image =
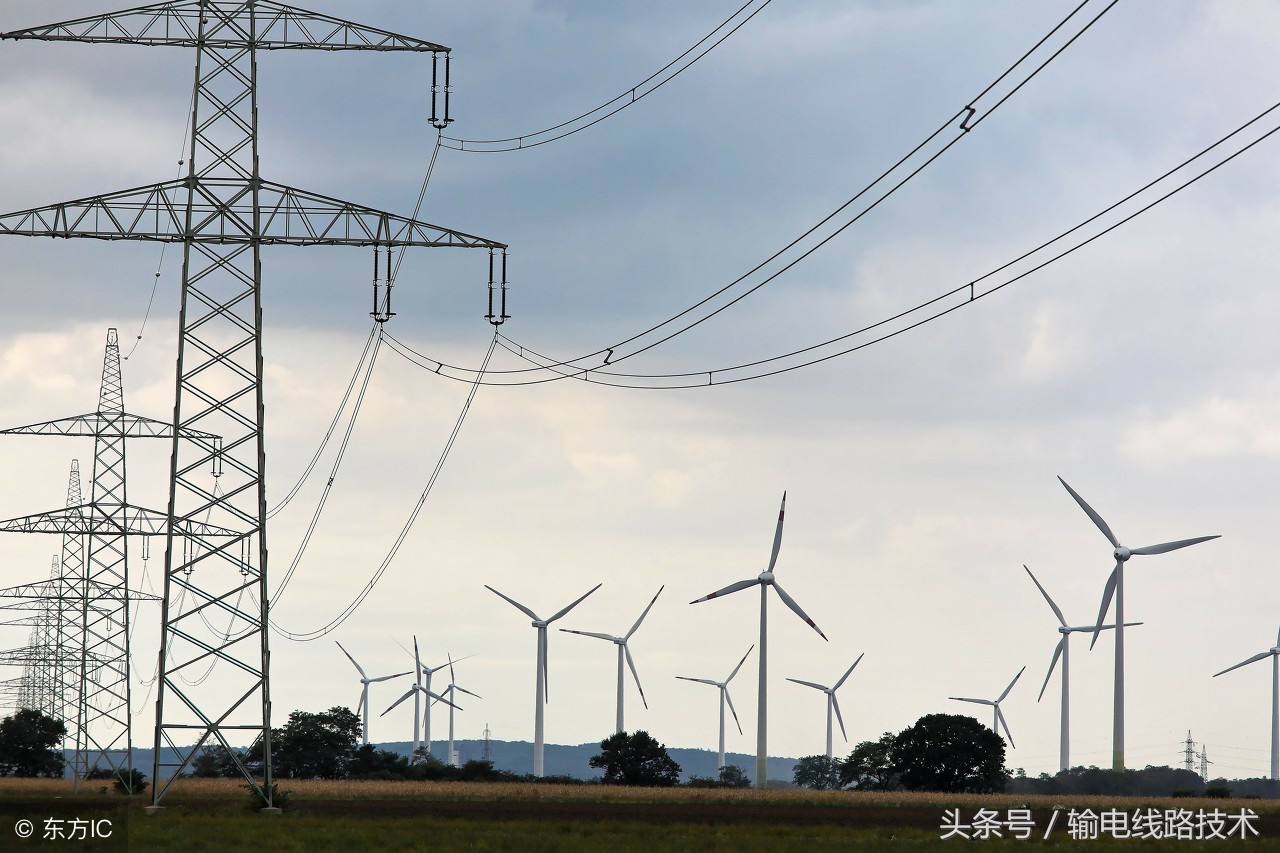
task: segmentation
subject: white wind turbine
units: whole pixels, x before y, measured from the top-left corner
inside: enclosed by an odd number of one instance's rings
[[[542,620],[532,610],[489,586],[485,587],[530,617],[537,632],[536,684],[535,700],[534,776],[543,777],[544,735],[544,705],[546,701],[547,685],[547,626],[565,615],[600,587],[603,584],[598,584],[585,594],[562,609],[548,619]]]
[[[1270,657],[1272,661],[1272,709],[1271,732],[1271,780],[1280,779],[1280,632],[1278,632],[1276,645],[1267,651],[1255,655],[1214,675],[1215,677],[1260,660]]]
[[[362,686],[361,696],[357,713],[362,714],[362,742],[367,745],[369,741],[368,735],[369,729],[369,704],[368,700],[370,684],[385,681],[412,673],[408,671],[375,678],[368,678],[363,669],[339,642],[338,646],[353,664],[359,673]]]
[[[1000,703],[1004,700],[1025,670],[1024,666],[996,700],[958,697],[949,697],[950,699],[992,706],[994,711],[993,718],[993,729],[998,736],[1002,725],[1011,747],[1015,745],[1012,737],[1000,708]]]
[[[414,726],[413,755],[415,761],[421,744],[421,700],[424,695],[428,698],[429,703],[431,699],[444,702],[452,707],[456,707],[452,702],[426,688],[422,682],[422,674],[424,670],[420,662],[418,645],[415,634],[414,639],[415,683],[410,689],[385,710],[380,716],[384,716],[410,696],[414,697]]]
[[[1116,609],[1115,665],[1113,717],[1113,770],[1124,771],[1124,608],[1123,567],[1132,555],[1152,555],[1164,553],[1220,537],[1216,535],[1205,536],[1131,549],[1121,544],[1108,525],[1095,510],[1059,476],[1059,480],[1113,546],[1116,565],[1106,585],[1090,648],[1096,642],[1114,594]]]
[[[1068,626],[1063,613],[1029,569],[1024,564],[1024,568],[1044,597],[1060,623],[1058,630],[1062,636],[1056,647],[1043,685],[1037,700],[1040,701],[1060,657],[1063,665],[1062,671],[1060,741],[1060,770],[1069,770],[1069,667],[1070,635],[1075,632],[1094,632],[1095,626]],[[1103,625],[1102,630],[1114,629],[1115,625]],[[1143,623],[1124,623],[1128,626],[1137,626]]]
[[[829,687],[812,682],[787,677],[787,680],[819,690],[826,694],[827,715],[826,724],[826,757],[830,760],[833,756],[833,741],[832,714],[833,710],[842,731],[842,735],[847,743],[847,736],[835,694],[837,690],[841,687],[861,660],[865,653],[862,653],[834,685]]]
[[[773,587],[785,604],[825,640],[826,636],[776,581],[773,572],[780,549],[784,521],[786,493],[784,492],[780,509],[768,568],[756,578],[737,582],[692,602],[696,604],[758,585],[760,589],[760,638],[757,735],[756,786],[762,789],[766,786],[767,776],[767,596],[769,587]]]
[[[742,735],[741,727],[739,722],[728,691],[728,684],[736,675],[748,656],[754,648],[754,643],[723,683],[712,680],[681,676],[675,676],[679,679],[692,681],[717,687],[719,691],[719,740],[717,769],[724,767],[726,763],[725,742],[725,706],[727,702],[739,731]]]
[[[598,638],[612,642],[617,645],[617,683],[616,732],[624,732],[624,659],[632,674],[645,707],[647,710],[647,702],[627,642],[640,626],[666,585],[663,585],[644,610],[629,631],[622,638],[607,634],[565,629],[559,629],[563,632]]]
[[[454,668],[454,661],[450,654],[448,665],[450,676],[450,683],[442,695],[447,697],[451,701],[456,698],[456,693],[460,692],[478,698],[483,697],[456,684]],[[454,715],[455,705],[450,705],[449,714],[449,730],[446,763],[452,766],[457,766],[454,751]]]

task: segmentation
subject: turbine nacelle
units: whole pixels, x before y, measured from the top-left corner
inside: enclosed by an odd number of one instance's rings
[[[543,628],[547,627],[549,623],[548,620],[535,620],[531,622],[532,627],[539,628]]]
[[[1130,559],[1132,552],[1128,547],[1121,545],[1117,545],[1114,550],[1113,554],[1117,562],[1123,563]]]
[[[772,571],[766,570],[759,575],[758,580],[764,584],[774,584],[774,575]]]

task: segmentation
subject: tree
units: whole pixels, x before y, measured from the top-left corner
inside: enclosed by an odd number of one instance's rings
[[[272,731],[273,767],[276,775],[281,778],[345,778],[362,731],[360,718],[348,708],[335,706],[324,712],[314,713],[299,711],[292,711],[283,729]]]
[[[796,786],[819,790],[826,790],[837,789],[841,786],[840,778],[841,770],[839,762],[824,755],[813,755],[800,758],[793,771],[793,781]]]
[[[866,741],[858,744],[850,754],[840,764],[840,787],[851,787],[861,790],[882,791],[895,790],[902,787],[893,763],[894,759],[893,753],[896,736],[891,733],[886,733],[877,741]]]
[[[354,751],[352,758],[347,767],[348,777],[358,779],[404,779],[409,769],[409,762],[406,757],[390,750],[381,750],[370,744],[364,744]]]
[[[670,758],[664,745],[660,744],[647,732],[640,730],[630,734],[619,732],[603,740],[600,745],[601,753],[591,757],[589,761],[590,767],[605,769],[603,781],[607,784],[616,784],[634,786],[666,787],[677,784],[681,770],[680,765]]]
[[[735,765],[727,765],[719,768],[718,779],[719,785],[723,787],[736,788],[749,788],[753,783],[748,775],[742,768]]]
[[[67,732],[65,724],[36,710],[23,709],[0,721],[0,775],[32,777],[41,776],[58,778],[63,775],[65,768],[65,757],[58,747]]]
[[[989,793],[1002,791],[1008,777],[1004,769],[1005,747],[1003,739],[972,717],[947,714],[930,714],[922,717],[912,726],[899,733],[894,739],[892,750],[892,764],[905,789],[955,793]]]
[[[222,777],[237,777],[242,775],[236,765],[231,751],[220,745],[204,746],[191,762],[191,776],[209,778]],[[237,752],[243,761],[245,754]]]

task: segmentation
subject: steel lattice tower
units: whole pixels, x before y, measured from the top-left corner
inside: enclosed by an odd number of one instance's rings
[[[278,49],[412,51],[448,59],[448,47],[265,0],[172,0],[145,7],[1,34],[0,38],[194,47],[195,73],[186,178],[0,216],[0,233],[30,236],[147,240],[182,243],[183,254],[174,427],[162,616],[160,679],[157,695],[153,808],[207,740],[230,749],[229,737],[255,736],[264,757],[261,786],[237,756],[236,764],[272,807],[265,469],[261,325],[262,247],[266,245],[345,245],[390,249],[409,246],[505,249],[505,244],[265,180],[258,169],[257,51]],[[213,441],[178,442],[178,429],[198,429],[223,438],[221,449]],[[221,489],[210,489],[193,475],[214,463],[222,468]],[[212,537],[191,523],[205,519],[236,534],[228,539]],[[206,679],[182,680],[217,662]],[[164,749],[172,749],[177,759],[164,763]],[[443,123],[449,122],[447,90]]]
[[[48,588],[15,587],[2,594],[56,601],[60,659],[68,662],[58,674],[67,711],[62,715],[75,744],[73,771],[78,782],[102,761],[128,785],[132,782],[132,721],[130,635],[130,603],[158,599],[129,589],[128,535],[162,535],[168,527],[166,513],[127,503],[126,440],[133,438],[171,438],[174,429],[168,423],[125,412],[118,337],[114,328],[107,331],[98,408],[87,414],[3,430],[0,435],[51,435],[95,438],[90,503],[81,503],[78,466],[74,461],[66,510],[0,521],[0,531],[63,533],[63,569]],[[182,437],[217,443],[217,438],[199,431],[182,430]],[[225,536],[229,530],[207,532]]]

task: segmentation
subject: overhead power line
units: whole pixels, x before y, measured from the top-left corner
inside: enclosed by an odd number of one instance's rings
[[[677,77],[737,31],[767,6],[773,0],[750,0],[692,46],[645,79],[608,101],[575,117],[546,128],[517,136],[489,139],[466,139],[442,136],[442,147],[464,152],[487,153],[508,152],[536,147],[570,136],[595,125],[631,106]],[[753,5],[755,9],[744,15]]]
[[[1090,244],[1174,196],[1279,132],[1280,122],[1275,122],[1278,102],[1182,162],[1088,218],[979,277],[949,289],[911,307],[847,333],[809,346],[765,359],[711,369],[662,374],[627,373],[566,365],[500,335],[502,346],[518,356],[535,363],[542,374],[538,378],[485,381],[487,385],[525,385],[572,379],[614,387],[652,389],[690,388],[750,381],[817,364],[875,345],[953,313],[1022,280]],[[398,354],[430,372],[460,381],[472,381],[473,371],[440,362],[414,350],[388,335],[388,345]],[[1244,136],[1232,150],[1220,152],[1217,159],[1177,182],[1191,166],[1238,136]],[[978,286],[1024,262],[1031,264],[998,283]],[[874,337],[854,342],[855,338],[873,333]],[[1057,246],[1058,250],[1044,257],[1045,252]],[[1263,121],[1272,116],[1272,124]]]
[[[1027,51],[915,147],[826,216],[745,273],[694,304],[652,326],[610,346],[577,357],[521,369],[492,371],[490,375],[540,374],[549,369],[562,368],[565,374],[578,374],[616,364],[666,342],[710,319],[773,281],[867,215],[945,153],[1021,89],[1103,17],[1119,0],[1111,0],[1095,15],[1072,29],[1064,29],[1093,0],[1084,0]],[[738,287],[811,237],[814,241],[786,263],[736,295],[698,315],[698,311]],[[888,187],[833,227],[834,220],[878,187]],[[646,343],[643,339],[678,323],[674,330]],[[499,336],[521,351],[536,351],[504,336]],[[1060,34],[1063,41],[1054,48],[1048,47],[1052,39]],[[824,227],[832,226],[823,236],[815,237]],[[475,375],[473,370],[457,369],[461,373]],[[984,106],[987,99],[995,99],[993,106]],[[949,138],[943,132],[953,130]]]

